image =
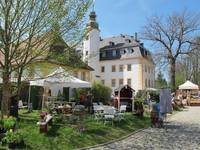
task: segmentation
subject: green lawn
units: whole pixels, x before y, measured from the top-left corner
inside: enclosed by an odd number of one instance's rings
[[[76,126],[73,126],[68,123],[64,123],[60,121],[54,121],[53,126],[49,128],[48,134],[43,134],[39,133],[39,128],[36,124],[39,119],[38,111],[34,111],[33,113],[27,114],[23,112],[25,111],[20,111],[20,120],[18,124],[18,130],[22,131],[25,137],[25,142],[28,146],[27,149],[42,150],[48,149],[52,150],[59,149],[63,150],[74,149],[94,145],[102,143],[107,142],[114,139],[119,138],[132,132],[138,129],[149,126],[150,122],[149,115],[145,114],[145,117],[141,119],[137,117],[130,113],[127,113],[125,117],[125,121],[115,122],[113,126],[109,124],[104,125],[101,121],[97,122],[91,115],[87,115],[85,121],[86,130],[82,133],[78,132]]]

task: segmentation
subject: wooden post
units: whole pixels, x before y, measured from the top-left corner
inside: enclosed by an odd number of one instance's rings
[[[120,100],[121,102],[120,95],[120,90],[118,93],[118,111],[120,108]]]

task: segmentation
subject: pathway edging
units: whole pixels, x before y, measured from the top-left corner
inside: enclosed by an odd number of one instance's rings
[[[150,127],[148,126],[146,127],[145,127],[141,129],[139,129],[127,135],[125,135],[119,138],[115,139],[112,140],[105,143],[99,144],[92,146],[81,148],[77,150],[88,150],[88,149],[100,147],[105,146],[112,143],[120,141],[129,137],[133,135],[146,129]]]

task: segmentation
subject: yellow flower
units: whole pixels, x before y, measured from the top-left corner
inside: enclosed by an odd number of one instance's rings
[[[13,129],[10,129],[10,132],[13,132]]]

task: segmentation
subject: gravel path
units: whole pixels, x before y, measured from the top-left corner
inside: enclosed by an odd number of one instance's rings
[[[163,129],[153,128],[149,128],[141,131],[127,138],[120,141],[109,144],[101,147],[93,148],[91,149],[96,150],[200,150],[200,107],[189,107],[189,108],[176,114],[169,118]]]

